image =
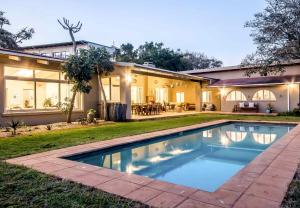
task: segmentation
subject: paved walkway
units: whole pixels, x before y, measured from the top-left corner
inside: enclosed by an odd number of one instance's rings
[[[284,197],[289,185],[293,178],[300,160],[300,124],[261,154],[254,160],[213,193],[148,178],[132,174],[122,173],[117,171],[63,159],[61,157],[99,149],[127,143],[131,143],[147,139],[172,133],[224,123],[229,121],[223,120],[190,126],[177,128],[139,135],[119,138],[112,140],[81,145],[36,154],[7,160],[7,162],[28,167],[38,171],[64,179],[70,180],[114,194],[118,195],[156,207],[170,207],[189,208],[193,207],[210,208],[230,207],[239,208],[267,208],[280,207],[282,201]]]

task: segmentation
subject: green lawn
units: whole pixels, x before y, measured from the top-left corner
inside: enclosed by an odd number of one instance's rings
[[[57,179],[34,171],[0,162],[0,207],[95,207],[142,207],[143,205],[86,187],[73,183]],[[203,114],[191,116],[153,121],[117,123],[98,126],[75,129],[63,130],[32,134],[31,136],[22,136],[11,138],[0,139],[0,160],[6,159],[38,152],[86,143],[105,140],[130,135],[189,125],[222,119],[251,120],[282,121],[300,121],[300,117],[249,116],[231,115]]]

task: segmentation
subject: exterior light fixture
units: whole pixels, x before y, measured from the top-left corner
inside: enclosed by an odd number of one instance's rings
[[[220,92],[222,96],[225,96],[226,92],[224,87],[222,88],[221,88]]]
[[[132,82],[132,78],[130,74],[126,74],[125,77],[127,82],[130,83]]]
[[[37,62],[38,64],[49,65],[49,61],[45,60],[42,60],[38,59]]]
[[[19,61],[21,60],[21,58],[17,56],[10,56],[12,55],[8,56],[8,57],[10,60]]]

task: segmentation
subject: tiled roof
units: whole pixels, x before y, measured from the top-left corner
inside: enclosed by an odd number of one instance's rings
[[[290,83],[300,83],[300,75],[290,75],[288,76],[274,76],[264,77],[246,78],[232,79],[220,80],[216,81],[209,85],[212,87],[232,86],[244,86],[263,85],[272,85]]]

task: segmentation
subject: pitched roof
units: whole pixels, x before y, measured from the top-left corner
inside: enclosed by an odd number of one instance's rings
[[[257,66],[247,66],[237,65],[235,66],[220,67],[214,68],[198,69],[186,71],[182,71],[182,73],[189,74],[196,74],[209,73],[225,71],[241,70],[245,70],[251,68],[257,68]],[[283,66],[294,65],[300,64],[300,60],[299,59],[297,60],[293,60],[289,62],[286,62],[282,63]]]
[[[28,46],[21,47],[21,49],[29,49],[46,48],[50,47],[65,46],[71,45],[73,44],[70,40],[69,42],[65,42],[55,43],[44,44]],[[90,44],[104,47],[111,48],[117,48],[113,46],[108,46],[92,42],[84,40],[80,40],[75,42],[79,45],[81,45]]]
[[[209,85],[211,87],[217,87],[236,86],[250,86],[273,85],[277,85],[291,83],[300,83],[300,75],[289,75],[285,76],[273,76],[263,77],[247,78],[231,79],[223,80],[219,80],[214,82]]]
[[[64,59],[51,57],[38,54],[24,52],[22,51],[6,49],[0,48],[0,54],[12,55],[24,57],[34,58],[53,61],[63,62],[65,61]]]

